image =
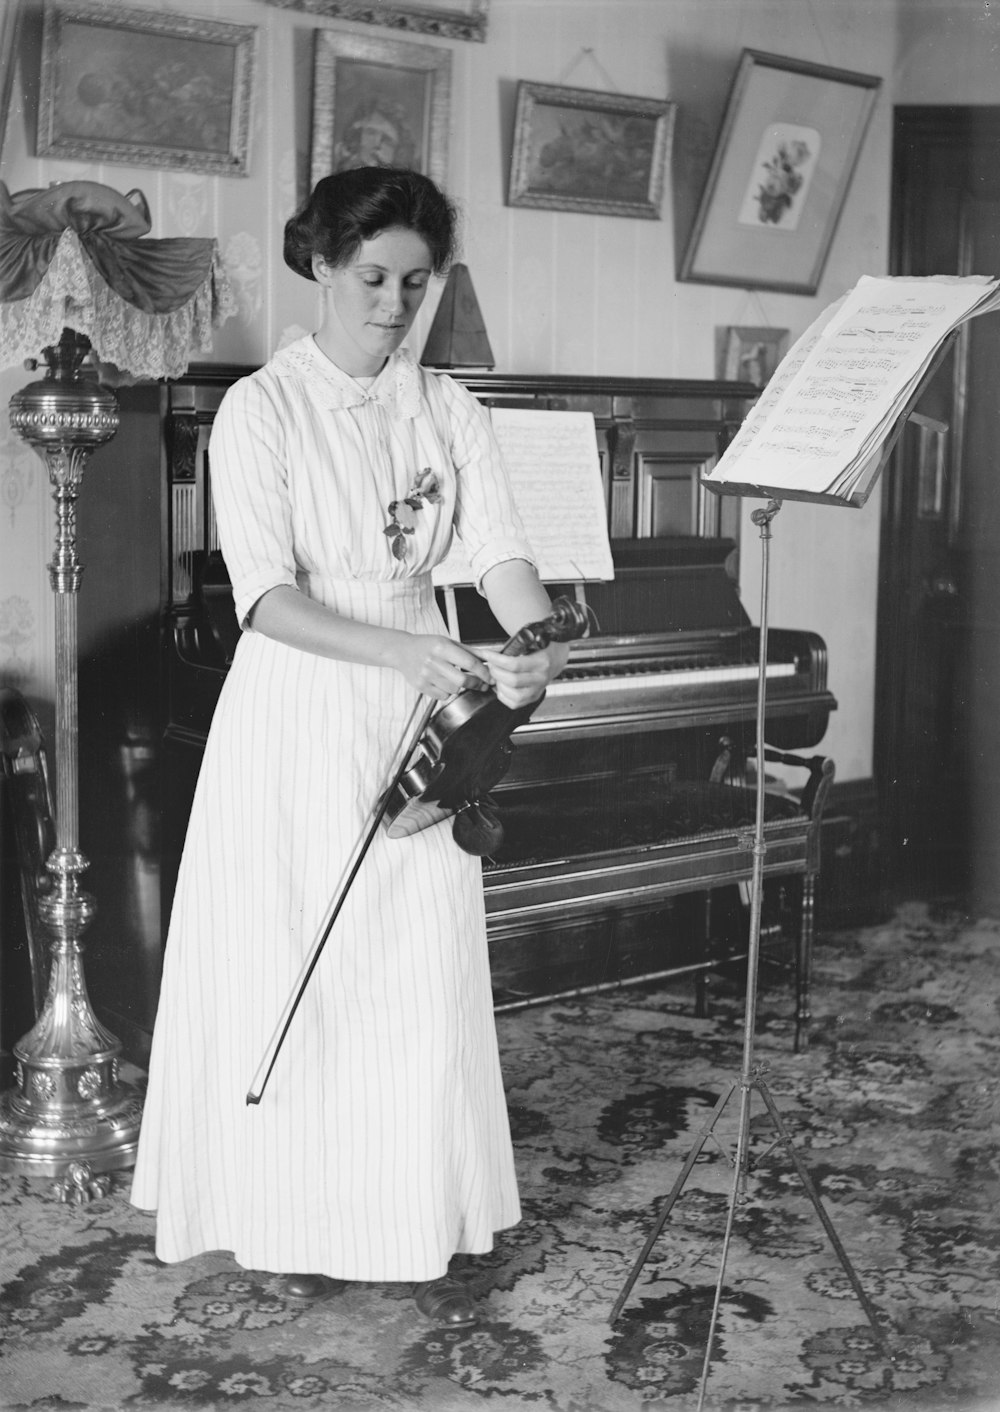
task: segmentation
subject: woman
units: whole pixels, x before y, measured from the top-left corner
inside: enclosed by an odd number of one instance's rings
[[[454,252],[455,211],[431,181],[410,171],[365,167],[324,178],[285,230],[285,261],[324,292],[321,326],[230,389],[217,415],[211,442],[212,494],[243,633],[213,721],[195,798],[172,913],[132,1200],[157,1212],[157,1255],[172,1262],[212,1249],[230,1250],[242,1266],[277,1272],[291,1297],[320,1297],[341,1280],[414,1282],[420,1311],[452,1327],[475,1322],[474,1301],[447,1264],[454,1253],[481,1253],[520,1215],[492,1013],[480,864],[457,847],[447,822],[397,840],[378,830],[296,1014],[259,1104],[247,1107],[246,1094],[357,841],[362,836],[420,695],[442,702],[469,684],[491,684],[510,707],[534,700],[566,662],[564,644],[519,657],[465,647],[446,634],[429,577],[457,529],[488,602],[506,633],[549,616],[551,605],[534,569],[485,412],[457,382],[420,368],[402,345],[434,275],[443,272]]]

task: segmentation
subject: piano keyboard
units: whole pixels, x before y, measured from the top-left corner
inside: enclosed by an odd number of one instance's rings
[[[644,691],[661,688],[672,689],[688,685],[706,685],[746,681],[757,681],[758,677],[758,665],[754,663],[668,670],[605,672],[577,676],[564,674],[549,685],[546,692],[549,698],[569,695],[606,694],[612,681],[616,688],[627,691],[631,688],[640,688]],[[796,664],[789,662],[771,662],[765,666],[765,680],[796,676]]]

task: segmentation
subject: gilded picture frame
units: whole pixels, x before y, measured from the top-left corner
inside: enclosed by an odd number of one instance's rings
[[[193,17],[162,10],[127,8],[94,0],[47,0],[44,14],[37,144],[38,157],[175,169],[227,176],[248,175],[252,99],[257,49],[257,27]]]
[[[448,148],[452,55],[449,49],[320,28],[315,35],[313,112],[310,172],[312,185],[334,171],[367,165],[407,167],[423,173],[439,184],[446,184]]]
[[[518,84],[507,200],[508,206],[654,219],[660,218],[667,158],[671,147],[676,104],[663,100],[522,81]]]
[[[314,15],[381,26],[395,30],[428,34],[442,38],[484,42],[487,34],[489,0],[349,0],[263,0],[272,7],[290,9]]]
[[[745,49],[729,93],[718,141],[679,271],[680,280],[811,295],[816,292],[882,82],[882,78]]]
[[[6,137],[8,117],[11,106],[22,10],[21,0],[7,0],[7,5],[0,9],[0,155],[2,155]]]
[[[722,381],[748,382],[761,389],[765,387],[787,351],[789,344],[789,330],[767,326],[725,326],[716,328],[716,377]]]

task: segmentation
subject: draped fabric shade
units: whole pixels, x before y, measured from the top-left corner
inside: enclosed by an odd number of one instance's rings
[[[135,377],[180,377],[194,354],[210,350],[212,330],[235,312],[235,303],[219,257],[215,238],[148,239],[151,221],[147,200],[138,189],[124,195],[92,181],[72,181],[13,194],[0,181],[0,356],[7,366],[38,354],[40,348],[57,343],[66,325],[89,338],[97,359]]]

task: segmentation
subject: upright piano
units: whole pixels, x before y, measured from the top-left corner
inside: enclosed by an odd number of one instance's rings
[[[505,833],[503,846],[484,863],[491,960],[497,1008],[689,970],[700,981],[718,964],[744,955],[754,793],[746,772],[754,756],[760,634],[738,598],[739,503],[706,491],[702,482],[746,414],[757,389],[748,384],[683,380],[456,373],[485,405],[586,412],[594,415],[615,569],[614,581],[582,587],[596,627],[572,648],[569,665],[529,722],[516,731],[511,769],[494,791]],[[214,414],[229,384],[250,369],[203,364],[171,384],[135,392],[135,410],[159,437],[162,508],[159,627],[161,796],[160,889],[165,926],[203,744],[238,634],[211,503],[208,439]],[[802,762],[802,790],[768,789],[765,936],[790,939],[798,976],[799,1031],[807,1020],[813,884],[819,869],[819,821],[833,765],[821,756],[791,756],[820,744],[836,702],[828,689],[825,644],[809,629],[774,627],[768,633],[766,741],[772,756]],[[496,641],[504,636],[476,591],[458,589],[451,607],[465,642]],[[552,584],[551,593],[580,594],[577,584]]]

